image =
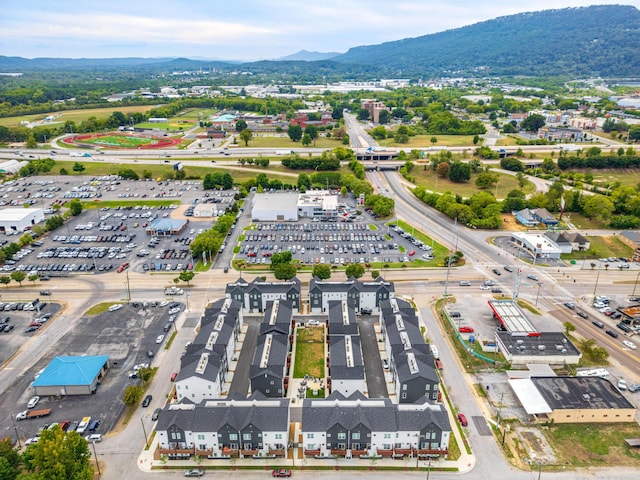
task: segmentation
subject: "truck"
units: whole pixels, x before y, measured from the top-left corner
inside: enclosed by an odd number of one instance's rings
[[[52,410],[48,408],[46,409],[30,410],[26,410],[17,414],[16,416],[16,420],[38,418],[50,415]]]
[[[434,344],[430,344],[430,348],[432,353],[432,356],[435,358],[433,359],[438,359],[439,357],[439,353],[436,346]]]
[[[83,417],[81,421],[76,430],[77,433],[80,434],[84,433],[88,428],[91,422],[91,417],[89,416],[85,416],[87,417]]]

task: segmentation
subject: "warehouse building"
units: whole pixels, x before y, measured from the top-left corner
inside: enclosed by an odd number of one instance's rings
[[[35,225],[44,221],[44,211],[40,208],[7,208],[0,211],[0,232],[7,234],[16,234],[29,230]]]
[[[32,384],[36,396],[56,396],[94,394],[109,368],[109,358],[106,354],[101,356],[63,356],[55,357]]]
[[[252,205],[252,220],[262,222],[287,221],[298,221],[298,210],[297,206],[298,200],[298,194],[294,192],[290,193],[279,193],[255,194]]]

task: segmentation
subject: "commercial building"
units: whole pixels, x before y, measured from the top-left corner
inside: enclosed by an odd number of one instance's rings
[[[447,454],[451,430],[451,426],[444,405],[434,405],[425,401],[410,405],[402,404],[394,404],[388,399],[368,399],[363,394],[358,392],[346,397],[337,391],[325,399],[304,399],[302,411],[302,444],[305,456],[324,457],[335,456],[349,458],[384,456],[382,457],[403,456],[418,458],[432,457]]]
[[[299,195],[297,205],[298,217],[319,218],[324,217],[329,218],[338,216],[338,196],[330,191],[326,190],[311,190]]]
[[[17,234],[29,230],[35,225],[44,221],[44,210],[40,208],[8,208],[0,210],[0,232],[8,234]]]
[[[514,367],[537,364],[544,364],[559,367],[570,365],[577,365],[582,357],[581,353],[562,332],[541,332],[536,336],[513,335],[509,332],[503,331],[497,331],[495,337],[498,348],[508,362]]]
[[[275,193],[255,194],[252,203],[251,217],[253,221],[260,222],[298,221],[298,194],[294,192],[289,193]]]
[[[290,418],[288,399],[268,399],[257,393],[247,398],[231,394],[228,398],[222,399],[218,398],[194,404],[187,401],[168,405],[160,413],[156,429],[156,436],[158,440],[158,453],[172,459],[187,459],[193,456],[212,458],[240,458],[251,457],[260,458],[287,457]]]
[[[541,233],[512,232],[510,240],[516,245],[527,251],[531,256],[537,259],[559,259],[562,251],[553,241]]]
[[[180,220],[165,218],[159,218],[152,221],[146,230],[147,235],[154,236],[161,236],[180,235],[186,228],[189,222],[188,220]]]
[[[32,384],[36,396],[55,396],[78,395],[94,394],[110,367],[108,355],[98,356],[59,356],[54,358]]]
[[[625,397],[609,380],[598,376],[562,377],[532,377],[528,379],[511,379],[510,384],[527,413],[542,422],[567,423],[606,423],[635,422],[636,409]]]
[[[264,281],[256,276],[250,283],[241,277],[236,282],[227,284],[225,292],[226,297],[240,302],[242,306],[243,311],[250,313],[258,312],[262,313],[266,308],[268,303],[277,300],[285,300],[289,301],[294,309],[299,310],[300,306],[301,290],[300,281],[295,277],[288,281],[280,281],[270,282]]]
[[[230,299],[221,299],[208,306],[200,321],[200,329],[192,344],[188,345],[184,354],[181,359],[180,370],[175,381],[176,396],[178,400],[187,399],[195,403],[208,399],[216,398],[220,396],[229,371],[229,365],[233,357],[243,323],[241,304]]]

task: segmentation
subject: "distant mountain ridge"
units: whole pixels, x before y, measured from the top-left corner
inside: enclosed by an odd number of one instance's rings
[[[640,11],[632,6],[603,5],[597,6],[551,10],[506,16],[464,27],[424,36],[369,46],[356,47],[331,60],[343,63],[385,66],[398,72],[446,73],[483,71],[487,74],[556,75],[599,75],[606,76],[627,75],[640,76],[640,56],[637,51],[640,44]]]
[[[313,51],[301,50],[293,54],[275,59],[277,61],[314,61],[327,60],[342,54],[338,52],[321,52]]]
[[[184,58],[118,58],[86,59],[0,57],[0,72],[65,69],[87,69],[111,71],[132,70],[161,73],[169,71],[208,69],[231,72],[239,69],[257,74],[280,76],[284,82],[325,80],[330,81],[348,78],[370,79],[386,76],[418,77],[433,76],[504,76],[525,75],[529,76],[640,77],[640,10],[632,6],[601,5],[533,12],[502,17],[443,32],[374,45],[353,47],[343,54],[302,51],[279,59],[248,62],[216,61]]]

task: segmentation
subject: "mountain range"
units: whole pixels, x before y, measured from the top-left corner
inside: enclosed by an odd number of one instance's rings
[[[502,75],[606,77],[640,77],[640,11],[633,6],[602,5],[596,6],[550,10],[507,16],[433,34],[374,45],[353,47],[343,54],[302,51],[276,60],[243,63],[186,59],[136,58],[85,59],[0,57],[0,71],[8,72],[67,68],[71,69],[102,68],[109,70],[137,69],[147,71],[190,70],[214,68],[219,72],[241,70],[259,74],[280,75],[291,80],[298,78],[325,78],[329,81],[340,78],[379,78],[385,76],[400,76],[407,77],[479,75],[488,76]]]

